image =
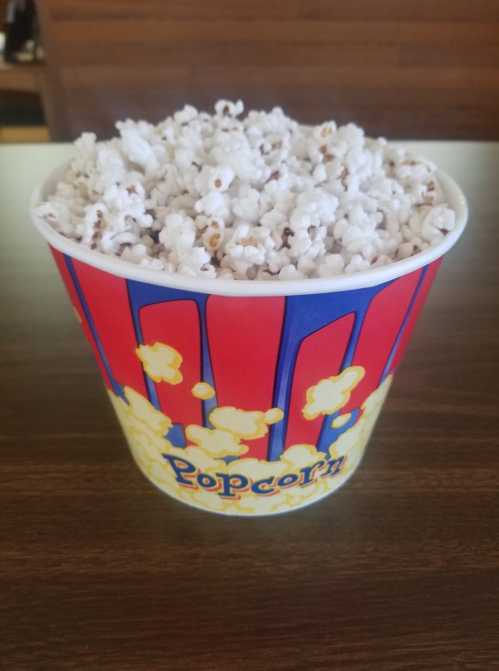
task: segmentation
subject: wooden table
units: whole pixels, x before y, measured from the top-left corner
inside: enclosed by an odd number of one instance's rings
[[[359,472],[346,487],[322,502],[291,515],[257,519],[225,518],[191,509],[154,490],[133,464],[61,284],[42,240],[31,230],[26,213],[28,195],[34,184],[69,152],[66,146],[13,146],[0,148],[1,234],[0,258],[1,354],[0,582],[0,657],[6,670],[186,671],[264,670],[487,671],[499,668],[498,424],[499,382],[499,188],[499,148],[498,144],[417,143],[418,150],[434,158],[457,178],[470,198],[472,220],[468,232],[444,265]]]

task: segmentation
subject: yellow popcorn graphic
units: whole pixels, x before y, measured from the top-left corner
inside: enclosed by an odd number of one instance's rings
[[[347,414],[340,415],[334,418],[331,424],[332,427],[336,429],[340,428],[350,421],[352,414],[353,413],[345,413]]]
[[[141,395],[129,387],[125,387],[124,391],[126,398],[130,405],[130,409],[134,416],[141,420],[156,433],[163,435],[169,430],[172,424],[171,420],[157,409],[146,399]]]
[[[173,447],[169,453],[178,458],[183,458],[196,463],[197,467],[204,470],[217,469],[225,464],[221,459],[212,457],[207,451],[198,448],[194,446],[189,446],[185,448],[181,448]]]
[[[363,455],[364,450],[382,407],[392,382],[392,377],[390,374],[382,383],[366,400],[361,406],[362,414],[356,423],[348,430],[343,433],[339,437],[329,448],[330,453],[337,458],[345,457],[346,461],[345,473],[351,473],[355,470]]]
[[[125,393],[129,403],[109,392],[109,396],[123,428],[131,449],[132,453],[140,468],[145,471],[154,463],[164,464],[162,456],[163,453],[169,451],[174,447],[162,436],[171,424],[170,419],[158,411],[142,396],[129,388],[125,388]],[[133,401],[133,406],[129,400]]]
[[[136,349],[136,353],[142,364],[146,373],[154,382],[158,383],[163,381],[173,385],[179,384],[183,379],[180,369],[183,360],[181,354],[167,344],[157,342],[152,345],[141,345]]]
[[[268,430],[264,412],[258,411],[247,411],[228,406],[222,406],[214,409],[210,414],[209,420],[216,428],[225,430],[241,438],[248,439],[253,439],[261,437],[267,434]]]
[[[270,425],[274,424],[282,420],[284,416],[284,413],[282,409],[275,407],[277,408],[272,408],[265,412],[264,417],[264,422]]]
[[[319,458],[324,459],[324,453],[316,451],[315,446],[307,444],[298,444],[288,448],[283,454],[281,458],[291,467],[299,468],[306,467]]]
[[[226,456],[239,455],[243,454],[248,451],[248,446],[240,444],[239,439],[233,434],[227,431],[220,429],[210,429],[196,425],[189,425],[186,429],[186,438],[194,443],[209,454],[221,458]]]
[[[388,375],[379,387],[370,394],[361,407],[367,417],[374,423],[378,416],[393,380],[393,375]]]
[[[193,386],[192,391],[193,396],[199,399],[203,400],[207,400],[213,398],[215,394],[215,390],[213,388],[209,383],[203,382],[198,382]]]
[[[309,388],[306,393],[306,398],[307,402],[303,409],[303,415],[308,420],[314,420],[320,415],[330,415],[337,411],[347,403],[353,390],[364,376],[365,372],[363,367],[359,366],[352,366],[343,370],[339,375],[330,377],[322,380],[316,385]]]
[[[351,475],[359,463],[391,382],[390,376],[363,402],[357,422],[342,433],[326,451],[320,451],[312,444],[293,444],[273,461],[245,456],[249,448],[247,442],[267,435],[269,426],[283,420],[284,414],[280,408],[272,408],[266,411],[248,411],[229,406],[216,407],[210,414],[209,421],[213,428],[191,424],[184,429],[188,447],[176,447],[165,437],[172,426],[172,419],[156,408],[143,396],[129,387],[124,387],[124,399],[109,392],[111,400],[122,425],[136,463],[146,476],[161,490],[192,506],[225,514],[246,515],[272,514],[300,507],[323,497],[340,487]],[[307,391],[307,413],[309,418],[336,412],[348,402],[352,390],[364,376],[364,369],[352,366],[335,377],[322,380]],[[332,423],[335,429],[344,426],[351,418],[351,412],[335,417]]]

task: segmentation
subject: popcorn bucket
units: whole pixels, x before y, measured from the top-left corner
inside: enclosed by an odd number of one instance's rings
[[[335,491],[349,479],[358,467],[398,365],[442,259],[462,233],[468,216],[464,196],[449,176],[438,176],[457,215],[457,227],[438,245],[406,260],[354,275],[284,282],[201,280],[148,269],[91,251],[57,233],[47,224],[34,217],[34,224],[48,241],[82,328],[92,347],[111,400],[137,465],[151,482],[170,496],[203,510],[227,514],[251,516],[287,512],[307,505]],[[42,196],[50,194],[64,168],[59,169],[45,182]],[[40,191],[34,193],[32,204],[39,202]]]

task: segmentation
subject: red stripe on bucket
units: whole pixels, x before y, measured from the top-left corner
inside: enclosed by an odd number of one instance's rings
[[[338,374],[340,369],[353,327],[354,315],[348,314],[309,336],[304,339],[299,349],[294,372],[292,392],[289,408],[289,418],[286,439],[286,448],[292,445],[305,443],[316,445],[324,418],[320,416],[313,420],[309,421],[305,419],[302,412],[306,402],[306,390],[321,380]]]
[[[413,329],[435,278],[443,258],[439,258],[430,265],[422,282],[403,333],[400,340],[399,344],[390,369],[390,373],[398,366],[405,352],[411,337]]]
[[[217,400],[219,406],[233,406],[240,409],[265,411],[272,407],[274,380],[278,356],[285,301],[284,297],[246,298],[231,298],[212,296],[207,301],[207,328],[214,381],[216,386]],[[245,456],[266,459],[268,436],[262,438],[248,441],[249,451]]]
[[[173,385],[163,381],[155,384],[160,407],[163,412],[171,418],[174,423],[189,424],[195,423],[202,424],[201,401],[192,395],[192,387],[201,380],[201,359],[199,313],[195,302],[190,300],[181,300],[160,303],[143,307],[140,311],[139,316],[144,345],[153,345],[157,342],[163,343],[175,349],[183,358],[180,369],[183,378],[181,383]]]
[[[85,336],[92,348],[93,352],[106,386],[110,389],[112,388],[107,372],[103,364],[91,330],[88,324],[86,317],[82,308],[79,296],[65,262],[65,258],[63,254],[54,248],[50,247],[52,254],[65,285],[71,301],[79,320]]]
[[[114,276],[110,274],[74,260],[74,269],[91,315],[96,330],[113,376],[119,384],[129,386],[147,398],[147,393],[141,364],[136,354],[137,343],[130,308],[126,280]]]
[[[341,411],[345,413],[360,407],[365,400],[380,384],[380,379],[412,298],[422,271],[419,270],[396,280],[375,296],[370,305],[364,321],[351,365],[362,366],[365,370],[365,376],[353,391],[350,400]]]

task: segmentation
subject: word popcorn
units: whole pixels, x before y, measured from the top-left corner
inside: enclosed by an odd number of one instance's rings
[[[271,476],[255,480],[242,474],[217,472],[213,474],[203,471],[187,460],[177,456],[163,454],[165,459],[171,467],[175,475],[176,482],[183,487],[215,492],[222,498],[239,500],[242,492],[250,491],[257,496],[271,496],[281,491],[295,486],[304,487],[314,483],[318,478],[335,476],[339,473],[345,460],[344,456],[338,458],[322,459],[309,466],[303,467],[297,472],[289,472],[279,477]]]

